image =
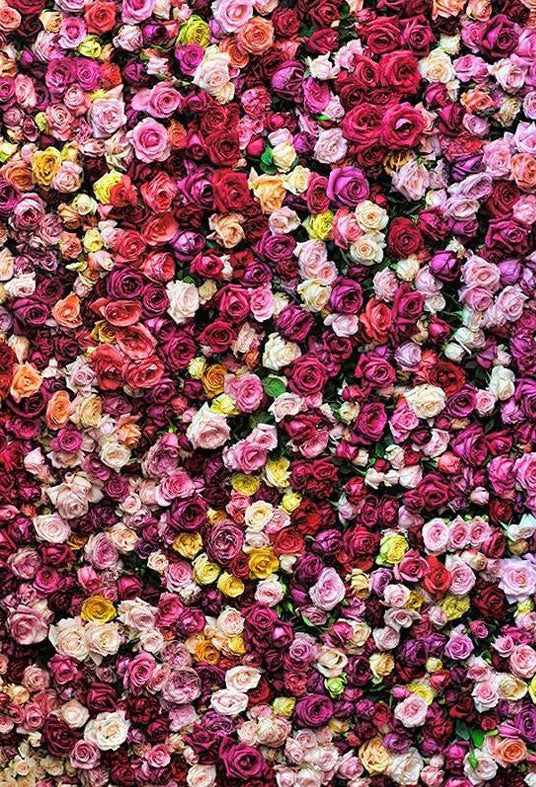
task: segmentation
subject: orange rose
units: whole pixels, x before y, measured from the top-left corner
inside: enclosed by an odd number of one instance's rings
[[[526,191],[533,191],[536,187],[536,159],[528,153],[517,153],[512,158],[512,171],[516,184],[522,189]]]
[[[80,315],[80,300],[78,296],[74,294],[70,294],[65,298],[57,301],[52,310],[52,315],[57,323],[63,327],[72,328],[79,327],[82,323]]]
[[[528,752],[524,741],[518,738],[501,738],[498,736],[492,736],[487,739],[487,743],[490,749],[490,753],[499,764],[505,768],[519,763],[526,759]]]
[[[72,410],[71,403],[67,391],[63,390],[59,390],[54,393],[47,404],[46,415],[46,422],[49,429],[54,430],[62,428],[67,422]]]
[[[272,22],[266,19],[259,17],[253,17],[242,27],[238,33],[237,38],[239,44],[245,51],[255,55],[261,54],[266,51],[272,46],[274,38],[274,30]]]
[[[230,66],[234,68],[242,68],[246,67],[249,61],[249,57],[247,53],[234,37],[229,37],[221,40],[219,47],[222,51],[229,55],[230,59]]]
[[[16,366],[13,378],[11,382],[10,394],[17,403],[23,398],[30,397],[40,389],[42,382],[42,377],[36,368],[32,365],[28,363],[24,363]]]
[[[24,192],[32,189],[33,184],[33,180],[31,168],[27,163],[19,159],[12,159],[5,164],[0,171],[5,179],[8,181],[20,191]]]

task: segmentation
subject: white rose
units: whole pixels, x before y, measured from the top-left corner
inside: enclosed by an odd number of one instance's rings
[[[170,304],[167,311],[177,324],[181,324],[195,316],[200,304],[200,300],[198,291],[195,285],[182,281],[175,281],[167,283],[166,290]]]
[[[70,728],[78,728],[84,726],[89,717],[89,713],[86,707],[76,700],[74,699],[65,703],[61,707],[58,715]]]
[[[225,677],[225,683],[227,689],[239,692],[246,692],[255,688],[258,684],[260,680],[261,674],[259,670],[253,667],[240,665],[227,670]]]
[[[50,626],[49,633],[49,638],[58,653],[82,661],[88,657],[88,650],[84,634],[84,629],[80,619],[63,619],[56,625]]]
[[[414,387],[404,393],[404,397],[410,408],[417,417],[425,419],[432,418],[438,415],[446,407],[446,396],[444,391],[439,387],[428,384],[423,384]]]
[[[98,663],[100,662],[100,657],[116,654],[121,644],[121,641],[117,624],[111,623],[100,624],[95,622],[91,622],[86,625],[84,632],[88,649],[93,659]]]
[[[489,385],[490,392],[494,394],[497,399],[501,401],[505,401],[515,394],[515,376],[512,370],[502,366],[494,366],[492,370]]]
[[[113,712],[99,713],[96,718],[89,721],[84,731],[84,738],[88,741],[93,743],[102,751],[117,750],[126,740],[128,733],[130,722],[126,719],[124,711],[115,711]]]
[[[369,200],[365,200],[358,205],[355,209],[355,217],[360,228],[365,232],[376,232],[385,228],[388,222],[387,213],[385,209]]]
[[[107,466],[115,470],[119,470],[130,462],[131,454],[130,450],[123,444],[112,438],[108,440],[101,446],[99,454],[101,461]]]
[[[245,693],[235,690],[222,689],[212,694],[210,703],[216,712],[226,716],[236,716],[241,713],[247,708],[248,702],[248,697]]]
[[[209,765],[197,764],[190,767],[186,777],[186,780],[188,787],[212,787],[216,779],[216,769],[214,765]]]
[[[301,356],[301,351],[299,347],[296,343],[286,341],[276,333],[271,333],[265,344],[262,362],[263,366],[274,371],[278,371],[288,365]]]
[[[315,312],[319,312],[323,310],[328,302],[331,291],[330,287],[321,283],[317,280],[307,280],[300,283],[297,288],[298,293],[302,299],[305,307],[308,311]]]
[[[39,515],[34,518],[33,523],[38,539],[52,543],[64,543],[67,539],[70,533],[70,526],[57,514],[50,514],[48,515]]]

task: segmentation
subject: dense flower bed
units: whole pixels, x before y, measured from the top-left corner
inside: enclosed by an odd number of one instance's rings
[[[451,787],[536,785],[536,251],[536,0],[190,0],[1,0],[0,19],[0,780],[2,787],[167,785],[171,787],[389,787],[394,784]]]

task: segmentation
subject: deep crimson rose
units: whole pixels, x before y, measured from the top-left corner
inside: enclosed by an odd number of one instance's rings
[[[289,389],[303,396],[306,396],[317,393],[323,389],[327,379],[327,373],[325,368],[318,358],[309,354],[302,356],[291,364],[289,378]]]
[[[232,170],[218,169],[214,174],[212,185],[214,192],[214,208],[221,212],[242,211],[250,199],[250,194],[247,181],[246,173],[236,172]]]
[[[222,319],[218,319],[205,328],[201,333],[199,337],[200,343],[206,345],[214,352],[221,353],[227,350],[236,337],[236,331],[228,322]]]
[[[411,220],[404,217],[396,217],[390,224],[387,239],[389,250],[392,255],[403,258],[410,256],[418,252],[422,245],[422,238],[420,230]]]
[[[402,149],[414,147],[420,140],[424,127],[424,119],[421,112],[414,108],[408,103],[403,103],[389,107],[382,118],[381,127],[380,140],[382,144],[391,149]]]
[[[384,115],[381,107],[365,102],[354,107],[344,116],[341,127],[344,137],[353,143],[359,149],[367,148],[379,143]]]
[[[360,30],[360,34],[372,52],[376,55],[383,55],[399,48],[401,41],[401,35],[398,17],[394,16],[387,16],[383,17],[378,17]]]

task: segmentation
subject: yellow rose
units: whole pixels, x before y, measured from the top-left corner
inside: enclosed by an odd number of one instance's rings
[[[232,488],[237,492],[245,496],[250,496],[255,494],[258,490],[260,486],[260,481],[257,477],[240,473],[232,476],[231,483]]]
[[[291,491],[286,491],[281,501],[281,506],[287,513],[291,513],[297,509],[301,503],[302,499],[301,495],[295,492]]]
[[[85,428],[89,428],[97,426],[102,416],[102,402],[99,396],[95,394],[90,394],[87,398],[83,399],[80,404],[78,410],[78,417],[81,425]]]
[[[206,517],[209,524],[214,525],[224,520],[226,517],[225,511],[208,508]]]
[[[369,662],[371,671],[375,678],[380,680],[391,673],[394,668],[394,659],[391,653],[378,652],[371,655]]]
[[[274,712],[278,715],[289,717],[292,715],[296,702],[295,698],[289,697],[276,697],[273,702],[272,705]]]
[[[207,364],[206,359],[202,357],[197,357],[191,360],[188,368],[188,372],[193,379],[200,379],[203,377]]]
[[[370,592],[370,577],[364,572],[358,569],[354,569],[351,574],[350,585],[353,594],[360,598],[367,598]]]
[[[17,150],[17,145],[11,143],[3,139],[0,143],[0,162],[4,163],[14,155]]]
[[[230,636],[227,642],[227,646],[229,651],[235,654],[239,655],[243,655],[246,651],[244,640],[241,634]]]
[[[186,22],[180,29],[177,40],[178,44],[196,44],[202,48],[206,48],[210,41],[210,30],[208,25],[202,18],[193,13]]]
[[[391,762],[391,756],[385,748],[380,737],[376,737],[369,740],[359,748],[359,759],[368,773],[374,775],[384,773],[388,768]]]
[[[99,58],[102,52],[102,46],[97,36],[93,35],[87,35],[85,39],[80,44],[78,47],[78,52],[84,56],[95,59]]]
[[[102,596],[97,595],[88,598],[83,602],[80,615],[84,621],[89,622],[106,623],[110,621],[115,617],[116,613],[115,609],[112,603]]]
[[[216,581],[220,572],[220,568],[217,564],[212,562],[204,552],[196,558],[193,563],[194,571],[194,577],[197,582],[202,585],[207,585]]]
[[[333,223],[333,215],[332,211],[328,210],[313,216],[309,216],[304,225],[311,239],[324,241],[328,239],[332,233]]]
[[[443,667],[443,663],[439,658],[431,657],[427,659],[425,666],[426,671],[430,674],[440,671]]]
[[[461,617],[470,609],[470,600],[468,596],[458,597],[448,594],[441,603],[441,606],[448,620],[453,620]]]
[[[106,173],[93,183],[93,189],[96,197],[101,204],[110,204],[110,197],[111,189],[116,185],[121,182],[122,178],[120,173],[113,170]]]
[[[217,583],[217,589],[226,596],[232,598],[236,598],[244,592],[245,587],[243,581],[239,578],[232,575],[227,572],[223,572],[220,576]]]
[[[105,320],[101,320],[96,322],[91,332],[91,337],[96,341],[100,343],[111,344],[115,342],[115,333],[113,327],[109,325]]]
[[[297,159],[294,147],[288,142],[284,142],[275,146],[272,151],[273,162],[279,171],[288,172],[291,168],[293,164]]]
[[[99,250],[104,246],[103,241],[99,231],[97,228],[92,228],[87,230],[84,236],[83,241],[83,245],[85,250],[89,252],[95,252]]]
[[[35,180],[39,186],[46,188],[50,187],[53,179],[60,167],[61,163],[61,154],[55,147],[48,147],[44,150],[35,152],[31,159],[32,172]]]
[[[425,700],[427,705],[431,705],[435,697],[435,693],[430,685],[426,683],[422,682],[415,682],[406,685],[407,690]]]
[[[421,608],[424,602],[424,599],[418,589],[412,589],[406,606],[407,609],[417,610]]]
[[[290,474],[289,470],[290,462],[286,457],[279,457],[281,458],[269,460],[264,467],[264,472],[266,483],[270,486],[280,488],[285,488],[289,486],[289,480]]]
[[[264,174],[257,177],[253,171],[248,183],[252,189],[255,196],[259,201],[263,212],[269,214],[282,207],[286,192],[282,181],[281,176]]]
[[[235,405],[235,403],[231,396],[227,394],[221,394],[213,400],[210,408],[212,412],[228,415],[238,415],[238,411]]]
[[[259,547],[251,550],[248,557],[248,563],[249,569],[255,578],[260,579],[265,579],[275,572],[279,566],[279,560],[274,554],[271,547]]]
[[[394,565],[399,563],[403,558],[409,546],[403,535],[391,533],[386,535],[382,540],[380,547],[380,553],[377,562],[381,564],[387,564]]]
[[[202,548],[203,543],[201,535],[198,533],[183,532],[178,535],[173,544],[173,549],[179,553],[183,557],[189,559],[193,559],[199,552]]]
[[[205,662],[206,664],[217,665],[221,657],[221,655],[211,642],[207,640],[202,640],[196,644],[194,651],[194,656],[197,661]]]

